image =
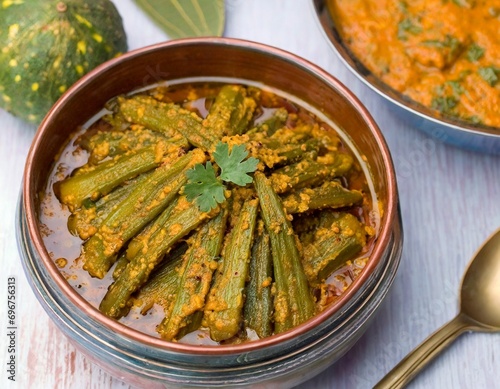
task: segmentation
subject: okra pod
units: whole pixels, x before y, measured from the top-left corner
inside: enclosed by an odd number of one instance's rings
[[[215,99],[203,124],[203,126],[213,132],[219,140],[226,135],[236,135],[244,133],[251,119],[257,103],[251,98],[246,96],[246,89],[237,85],[225,85],[220,90]]]
[[[267,136],[271,136],[278,130],[282,128],[285,124],[287,120],[288,116],[288,111],[283,107],[272,110],[271,116],[265,119],[260,121],[256,126],[247,132],[250,135],[257,133],[262,133]]]
[[[216,273],[214,284],[210,290],[205,307],[204,322],[210,330],[210,337],[215,341],[226,340],[236,335],[239,331],[243,322],[242,312],[244,304],[244,287],[248,274],[250,255],[258,208],[258,199],[249,199],[244,202],[236,222],[231,231],[227,243],[224,248],[219,268]]]
[[[262,224],[260,225],[253,244],[250,262],[249,282],[247,284],[245,293],[246,295],[244,311],[245,326],[255,331],[260,338],[268,337],[272,335],[273,303],[271,292],[272,282],[272,261],[269,235]]]
[[[203,317],[203,312],[204,311],[200,310],[195,312],[186,318],[186,325],[180,329],[180,330],[177,335],[177,339],[181,339],[188,334],[201,328]]]
[[[333,181],[328,181],[318,187],[312,188],[307,188],[299,189],[281,199],[288,214],[300,213],[312,210],[327,208],[338,208],[350,206],[362,202],[363,196],[361,192],[354,190],[349,190],[343,187],[340,183]]]
[[[206,151],[210,151],[220,139],[209,129],[202,126],[202,119],[195,113],[182,108],[176,104],[166,103],[157,100],[152,97],[144,96],[134,96],[130,98],[118,98],[119,111],[124,115],[126,119],[134,123],[140,124],[155,131],[163,132],[168,137],[172,137],[180,133],[193,145],[201,148]]]
[[[144,226],[158,215],[173,199],[187,180],[185,171],[197,163],[205,161],[205,155],[201,150],[196,149],[181,157],[171,165],[163,165],[154,171],[144,184],[140,185],[106,217],[96,233],[83,245],[81,257],[84,263],[83,268],[89,272],[93,277],[103,278],[115,259],[118,252],[126,242],[139,232]]]
[[[127,266],[129,261],[128,260],[125,253],[123,252],[118,258],[115,263],[115,264],[112,275],[114,280],[116,280]]]
[[[127,196],[151,174],[151,172],[147,172],[142,174],[123,185],[116,188],[108,194],[102,197],[96,203],[88,199],[84,200],[80,209],[71,214],[68,219],[68,229],[73,235],[78,236],[83,240],[86,240],[96,233],[103,221]]]
[[[128,180],[140,174],[151,170],[159,166],[163,161],[168,150],[165,146],[164,142],[160,142],[159,144],[122,155],[112,160],[106,161],[90,168],[85,166],[79,174],[73,175],[62,181],[57,182],[54,186],[54,191],[62,203],[68,205],[71,211],[79,208],[84,200],[89,198],[94,201],[110,192],[116,187]]]
[[[278,140],[274,139],[267,140],[253,141],[248,144],[251,155],[258,159],[271,169],[279,165],[289,164],[304,157],[307,152],[318,150],[320,145],[319,141],[315,139],[309,139],[301,143],[284,144]]]
[[[290,144],[301,144],[310,139],[316,139],[319,143],[320,139],[313,137],[313,127],[309,125],[302,125],[297,127],[288,127],[284,126],[278,129],[271,135],[264,131],[259,132],[257,131],[247,132],[250,141],[255,141],[260,142],[268,148],[276,149]]]
[[[116,104],[117,114],[124,118],[130,123],[141,125],[151,130],[162,133],[167,137],[172,137],[178,134],[176,127],[179,121],[184,119],[183,115],[177,115],[181,106],[171,103],[166,103],[158,100],[151,96],[141,94],[128,97],[117,97]],[[198,122],[201,120],[194,119]]]
[[[326,179],[342,176],[348,172],[352,166],[353,160],[350,155],[342,153],[331,153],[325,156],[319,157],[315,160],[305,159],[291,165],[275,170],[271,176],[271,182],[276,192],[280,194],[288,191],[292,189],[297,189],[310,186],[318,185]]]
[[[142,314],[145,314],[156,304],[165,309],[170,305],[177,291],[179,283],[179,268],[182,264],[182,260],[187,248],[185,244],[180,244],[174,247],[151,274],[148,280],[139,290],[134,299],[134,304],[139,306]],[[126,258],[126,264],[129,262]],[[122,271],[125,269],[126,265],[125,266]]]
[[[160,133],[148,129],[141,126],[131,126],[130,129],[119,131],[107,131],[99,132],[87,139],[83,138],[79,143],[85,150],[90,151],[89,162],[93,164],[97,164],[105,158],[123,154],[129,151],[135,150],[154,145],[160,141],[164,141],[187,149],[189,145],[187,141],[183,136],[179,135],[169,138]]]
[[[210,288],[213,273],[217,266],[217,258],[221,251],[224,235],[226,231],[225,227],[228,213],[226,207],[214,218],[205,223],[202,227],[188,242],[189,248],[186,253],[182,269],[179,272],[180,278],[176,295],[171,307],[165,310],[166,316],[157,328],[158,333],[166,340],[172,340],[176,338],[180,330],[188,324],[188,318],[194,313],[204,307],[206,296]]]
[[[318,139],[309,139],[301,144],[297,144],[283,145],[279,148],[275,150],[279,156],[283,158],[287,163],[289,163],[302,157],[303,157],[306,152],[318,150],[320,145]]]
[[[157,219],[157,223],[161,223],[145,244],[145,250],[141,250],[131,259],[126,267],[119,276],[110,286],[100,305],[99,309],[105,314],[114,318],[119,318],[126,312],[128,303],[131,296],[136,291],[147,281],[150,274],[164,256],[169,252],[173,245],[195,228],[203,221],[216,215],[201,212],[197,207],[193,207],[191,203],[183,196],[176,199],[173,203],[169,205]]]
[[[303,267],[300,254],[295,241],[295,234],[279,197],[274,190],[270,182],[263,173],[258,172],[254,174],[255,185],[260,202],[261,214],[269,234],[272,252],[275,285],[276,291],[274,297],[274,313],[275,333],[280,333],[290,329],[304,322],[313,316],[315,312],[315,305]]]
[[[314,231],[314,239],[311,243],[304,246],[303,253],[303,263],[306,274],[310,282],[315,284],[323,282],[328,276],[341,267],[349,260],[353,258],[362,250],[366,243],[366,232],[363,224],[354,216],[348,213],[341,212],[339,213],[332,213],[333,218],[330,219],[328,225],[319,227]]]

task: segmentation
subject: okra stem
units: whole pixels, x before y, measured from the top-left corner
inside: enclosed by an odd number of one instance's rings
[[[201,326],[203,318],[203,312],[204,311],[200,310],[195,312],[186,318],[186,325],[180,329],[180,330],[177,335],[177,339],[181,339],[188,334],[199,329]]]
[[[259,203],[257,199],[250,199],[245,201],[236,222],[231,231],[220,262],[220,267],[217,271],[214,283],[209,293],[205,307],[204,323],[210,330],[210,337],[215,341],[226,340],[236,335],[239,331],[243,322],[242,313],[244,302],[244,288],[248,273],[251,248]]]
[[[281,199],[288,214],[300,213],[312,210],[327,208],[338,208],[350,206],[362,202],[363,196],[361,192],[344,188],[340,183],[333,181],[329,181],[316,188],[307,188],[299,189]]]
[[[326,156],[318,157],[315,161],[307,158],[295,163],[276,170],[271,174],[271,180],[273,187],[277,193],[284,193],[292,189],[297,189],[309,186],[313,186],[321,183],[327,178],[332,178],[341,176],[348,172],[351,168],[353,163],[353,159],[350,155],[342,153],[331,153]]]
[[[131,259],[126,267],[121,273],[115,282],[112,283],[102,301],[99,308],[102,312],[111,317],[118,318],[122,316],[127,310],[127,305],[131,295],[136,291],[147,281],[150,274],[160,261],[165,254],[169,252],[173,245],[183,237],[198,226],[204,220],[216,214],[212,215],[201,212],[197,207],[193,207],[191,203],[183,196],[176,199],[158,218],[161,222],[158,229],[151,235],[145,244],[146,250],[141,250]]]
[[[212,131],[220,139],[226,135],[237,135],[243,133],[246,129],[256,107],[256,102],[251,98],[246,96],[246,89],[237,85],[225,85],[220,90],[210,108],[209,113],[203,123],[203,126]]]
[[[333,218],[329,219],[328,226],[320,226],[315,230],[313,242],[304,246],[303,264],[308,278],[310,282],[316,284],[324,281],[328,276],[341,267],[350,259],[354,258],[362,249],[366,243],[366,232],[363,224],[358,221],[356,217],[351,214],[342,212],[332,214]]]
[[[163,163],[164,153],[168,151],[163,143],[122,155],[112,160],[106,161],[91,168],[83,168],[84,171],[72,176],[62,181],[57,182],[54,186],[54,191],[62,203],[67,205],[72,210],[79,208],[84,200],[88,198],[94,201],[110,192],[113,189],[124,182],[140,174],[153,169]]]
[[[168,138],[180,133],[193,145],[201,148],[206,151],[210,151],[220,139],[215,134],[201,124],[202,120],[197,114],[182,108],[178,105],[161,102],[151,97],[143,96],[134,96],[130,98],[118,98],[119,110],[129,122],[140,124],[155,131],[164,132]]]
[[[188,324],[188,317],[204,307],[206,296],[210,288],[213,273],[217,266],[217,258],[221,252],[228,212],[227,207],[214,218],[205,223],[202,227],[188,242],[189,248],[185,256],[183,267],[179,272],[180,278],[176,295],[171,307],[165,310],[166,316],[158,327],[157,330],[161,337],[167,340],[172,340],[176,338],[180,330]]]
[[[288,116],[288,111],[284,108],[279,108],[275,109],[272,109],[272,116],[260,122],[253,128],[247,132],[249,135],[261,132],[267,136],[271,136],[278,130],[284,126],[287,120]]]
[[[144,182],[151,172],[147,172],[142,174],[123,185],[115,189],[108,194],[100,198],[97,202],[93,202],[89,199],[84,201],[81,208],[70,215],[68,219],[68,230],[74,235],[78,235],[82,240],[86,240],[96,233],[99,227],[106,218],[137,186]]]
[[[319,148],[319,141],[315,139],[309,139],[301,143],[296,143],[284,144],[275,139],[252,141],[248,143],[251,154],[262,162],[268,167],[272,169],[279,165],[289,164],[301,158],[303,158],[306,153],[312,151],[317,151]]]
[[[171,165],[163,165],[154,171],[144,184],[137,186],[132,193],[109,214],[97,231],[83,246],[81,257],[84,263],[83,268],[93,276],[103,278],[115,259],[116,255],[123,245],[143,228],[146,224],[157,216],[174,198],[186,181],[185,171],[197,163],[205,160],[205,154],[200,150],[196,149],[181,157]]]
[[[174,298],[178,288],[179,280],[179,268],[182,264],[182,260],[187,248],[185,244],[180,244],[173,248],[155,269],[151,274],[148,280],[139,290],[135,298],[134,304],[139,305],[141,309],[141,312],[144,316],[156,303],[164,309],[169,306]],[[128,259],[125,264],[128,264]],[[122,271],[127,267],[125,266]]]
[[[279,197],[273,189],[269,181],[262,173],[258,172],[254,174],[255,186],[260,200],[261,214],[269,234],[272,251],[276,292],[274,298],[275,315],[274,313],[275,333],[280,333],[290,329],[304,322],[315,314],[315,305],[301,261],[300,254],[296,245],[294,232]]]
[[[165,141],[187,149],[189,145],[186,139],[180,135],[168,138],[161,133],[150,130],[141,126],[132,126],[128,129],[120,131],[101,131],[88,138],[82,138],[79,144],[86,150],[90,152],[89,162],[93,164],[97,164],[105,158],[123,154],[129,151],[135,150],[154,145],[160,141]]]
[[[272,328],[273,302],[271,293],[272,281],[272,261],[269,235],[262,224],[255,238],[252,249],[252,253],[250,263],[249,281],[246,287],[246,297],[244,309],[244,315],[246,327],[253,329],[261,339],[272,335]]]

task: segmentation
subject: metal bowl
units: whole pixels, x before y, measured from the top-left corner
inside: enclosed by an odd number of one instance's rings
[[[477,125],[464,121],[438,115],[435,111],[420,104],[410,100],[381,81],[368,70],[350,51],[341,38],[334,21],[328,9],[326,0],[312,0],[311,4],[318,23],[331,46],[344,64],[364,83],[387,100],[394,104],[396,114],[416,128],[446,143],[469,150],[491,154],[500,154],[500,128]]]
[[[24,268],[32,288],[43,307],[61,330],[84,354],[117,377],[140,387],[158,388],[171,387],[290,387],[310,378],[342,356],[359,338],[387,293],[395,275],[401,257],[402,233],[395,175],[388,148],[378,127],[364,107],[338,80],[314,65],[292,54],[260,44],[240,40],[217,38],[174,40],[131,52],[104,64],[85,76],[64,94],[47,115],[38,129],[27,159],[17,222],[17,237]],[[93,117],[110,98],[165,80],[178,80],[192,77],[246,80],[275,88],[297,98],[313,107],[340,126],[345,142],[350,143],[368,168],[378,200],[384,209],[372,255],[362,272],[340,299],[312,319],[289,331],[267,338],[238,345],[200,346],[170,342],[139,332],[105,316],[80,296],[68,283],[55,264],[43,242],[39,221],[40,201],[54,158],[73,130]]]

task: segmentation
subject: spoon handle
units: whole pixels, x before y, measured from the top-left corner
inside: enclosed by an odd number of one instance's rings
[[[435,332],[424,341],[415,349],[411,352],[396,366],[377,384],[374,387],[374,389],[391,389],[402,388],[410,382],[416,374],[420,372],[428,363],[460,335],[466,331],[474,328],[476,326],[465,314],[461,313]]]

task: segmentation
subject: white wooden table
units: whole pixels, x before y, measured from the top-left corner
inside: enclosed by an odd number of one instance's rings
[[[370,388],[402,358],[432,332],[456,314],[458,290],[462,274],[471,256],[484,239],[500,225],[500,157],[480,155],[445,145],[423,134],[396,118],[390,105],[355,78],[341,63],[333,52],[317,26],[309,0],[227,0],[227,21],[224,36],[248,39],[276,46],[299,55],[317,64],[335,75],[360,97],[373,115],[384,133],[392,153],[397,172],[405,237],[402,262],[391,292],[366,334],[343,359],[315,378],[303,384],[299,388]],[[0,155],[2,159],[0,170],[0,300],[4,306],[0,310],[0,388],[105,388],[131,388],[128,384],[115,379],[91,363],[74,349],[52,324],[30,290],[21,267],[15,236],[15,212],[25,160],[35,129],[0,110]],[[500,388],[500,334],[466,334],[411,383],[411,388]],[[132,0],[114,0],[123,18],[128,37],[129,49],[133,49],[169,39],[135,6]],[[8,346],[6,306],[8,276],[16,277],[18,339],[16,353],[17,371],[15,384],[7,379]]]

